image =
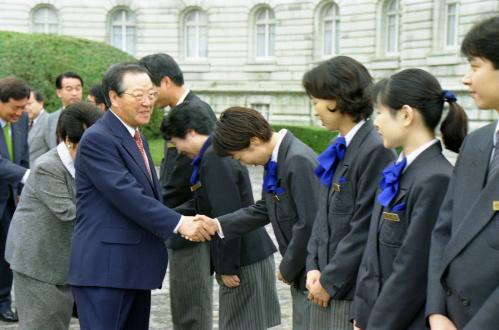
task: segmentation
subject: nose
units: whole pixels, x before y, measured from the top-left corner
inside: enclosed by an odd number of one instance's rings
[[[462,83],[467,86],[471,84],[471,72],[468,71],[463,77],[462,79]]]

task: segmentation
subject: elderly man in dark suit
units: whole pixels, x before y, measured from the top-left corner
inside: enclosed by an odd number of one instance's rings
[[[103,78],[103,86],[111,106],[101,119],[86,131],[80,142],[75,165],[76,171],[76,222],[72,240],[69,280],[76,302],[81,327],[85,329],[148,329],[150,309],[150,290],[161,286],[166,271],[167,257],[164,241],[177,231],[182,234],[197,234],[198,238],[210,239],[209,232],[202,230],[198,232],[199,222],[194,222],[192,217],[184,217],[163,205],[160,189],[147,142],[139,131],[139,127],[149,122],[156,95],[150,77],[144,68],[136,64],[124,63],[111,66]]]
[[[209,245],[205,243],[199,244],[193,244],[174,235],[167,242],[170,265],[169,275],[170,283],[170,298],[173,323],[176,330],[210,330],[212,326],[212,298],[213,279],[210,273],[210,258]],[[217,118],[210,106],[186,87],[181,69],[171,56],[159,53],[147,56],[141,59],[139,63],[149,70],[158,98],[155,105],[162,107],[169,106],[171,110],[180,107],[186,111],[196,108],[201,109],[206,115],[206,120],[214,124]],[[177,153],[176,149],[172,144],[168,135],[164,134],[165,141],[164,158],[161,163],[160,172],[160,182],[165,205],[172,208],[184,203],[192,198],[189,180],[192,170],[191,161],[187,156]]]
[[[30,96],[30,87],[23,81],[14,77],[8,77],[0,80],[0,123],[3,132],[0,136],[0,248],[0,320],[10,322],[17,322],[17,314],[11,310],[11,301],[10,294],[12,283],[12,272],[4,259],[5,245],[9,227],[23,184],[29,175],[29,153],[27,141],[28,129],[28,116],[24,113]]]

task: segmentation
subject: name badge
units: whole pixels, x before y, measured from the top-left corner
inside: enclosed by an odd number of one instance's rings
[[[171,142],[167,142],[167,148],[176,148],[176,145],[175,144]]]
[[[272,200],[275,202],[280,202],[280,199],[278,195],[276,194],[275,193],[272,197]]]
[[[398,215],[399,214],[387,212],[383,212],[383,219],[394,222],[400,222],[400,219]]]
[[[200,182],[197,182],[197,183],[191,186],[190,188],[191,192],[193,192],[197,190],[202,186]]]
[[[334,183],[333,186],[333,188],[335,192],[339,192],[341,191],[341,187],[340,184],[336,183]]]
[[[499,201],[493,201],[492,206],[492,210],[495,211],[499,211]]]

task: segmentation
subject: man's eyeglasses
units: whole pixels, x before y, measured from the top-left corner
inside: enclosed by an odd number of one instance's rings
[[[146,99],[153,102],[157,99],[157,92],[152,91],[148,93],[138,92],[139,91],[131,93],[123,92],[123,94],[126,94],[133,97],[134,98],[138,101],[140,102],[145,100]]]

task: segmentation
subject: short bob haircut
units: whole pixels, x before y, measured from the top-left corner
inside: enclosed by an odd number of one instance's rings
[[[349,115],[356,122],[369,118],[373,111],[370,90],[373,84],[373,80],[367,69],[359,62],[352,58],[345,56],[337,56],[322,63],[304,74],[302,82],[303,86],[310,97],[327,100],[336,100],[336,108],[329,111],[334,111],[338,110],[343,114]]]
[[[173,137],[184,139],[189,130],[193,130],[200,134],[205,135],[211,134],[214,128],[214,123],[208,112],[201,107],[191,103],[188,101],[184,101],[184,102],[172,109],[162,121],[160,130],[165,140],[169,140]]]
[[[57,134],[59,142],[67,139],[71,142],[77,144],[80,140],[85,130],[97,121],[101,117],[102,113],[96,106],[87,102],[78,102],[68,106],[61,113],[57,127]]]
[[[216,154],[222,157],[230,156],[235,152],[248,148],[250,145],[251,138],[255,137],[265,142],[270,141],[273,131],[271,126],[258,111],[249,108],[241,107],[232,107],[225,110],[221,115],[214,132],[212,145]]]

